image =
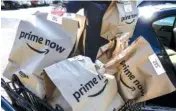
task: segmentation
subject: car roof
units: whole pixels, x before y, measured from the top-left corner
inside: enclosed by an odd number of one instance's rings
[[[167,9],[176,8],[176,4],[163,4],[159,5],[151,5],[147,6],[139,7],[139,9],[145,9],[143,8],[148,9],[154,9],[152,10],[158,11]]]
[[[154,13],[158,12],[162,12],[168,10],[176,10],[176,4],[163,4],[159,5],[152,5],[140,7],[138,8],[139,10],[139,17],[142,16],[148,16],[149,14],[149,19]]]
[[[157,0],[158,1],[154,0],[156,1],[152,0],[137,0],[137,6],[140,7],[152,5],[157,5],[161,4],[159,5],[164,4],[176,4],[176,2],[174,0],[172,1],[168,0],[170,1],[166,0],[159,0],[161,1]]]
[[[154,8],[158,10],[163,10],[167,9],[176,8],[176,4],[164,4],[160,5],[155,5]]]

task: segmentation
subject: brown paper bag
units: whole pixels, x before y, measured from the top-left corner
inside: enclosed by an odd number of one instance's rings
[[[157,97],[173,92],[175,89],[173,82],[172,83],[168,77],[169,77],[166,72],[157,56],[154,52],[149,44],[143,37],[139,37],[136,41],[131,44],[128,48],[118,55],[112,59],[105,65],[106,71],[107,74],[108,69],[116,68],[117,72],[115,73],[117,81],[117,83],[120,95],[122,96],[124,100],[133,99],[137,99],[138,102],[144,101]]]
[[[102,24],[101,32],[101,36],[106,39],[109,40],[113,39],[117,34],[121,34],[125,32],[130,32],[130,37],[132,36],[138,16],[138,10],[136,6],[136,1],[124,1],[118,0],[120,1],[112,1],[105,13],[103,17]]]
[[[50,14],[51,13],[36,12],[35,14],[31,15],[28,16],[25,20],[21,20],[17,29],[15,40],[9,58],[9,62],[3,74],[6,78],[11,79],[12,74],[16,74],[25,86],[31,91],[38,96],[42,98],[45,96],[44,84],[42,72],[44,68],[49,66],[55,63],[65,59],[70,55],[71,51],[74,53],[77,49],[78,45],[78,42],[83,31],[84,30],[85,18],[84,16],[79,15],[71,13],[65,13],[62,17],[58,16]]]
[[[120,35],[116,38],[115,38],[112,40],[107,44],[99,48],[98,54],[97,55],[97,59],[104,63],[106,63],[111,59],[120,53],[128,47],[128,43],[129,39],[130,38],[129,33],[122,33],[124,34]]]
[[[117,91],[118,89],[117,90],[116,78],[112,75],[103,74],[98,73],[94,63],[92,62],[90,58],[83,56],[75,56],[75,57],[64,60],[50,66],[44,69],[48,77],[47,77],[51,84],[51,86],[54,84],[55,86],[53,97],[51,97],[50,102],[54,107],[56,105],[54,104],[59,104],[64,110],[65,111],[112,111],[113,109],[117,109],[121,107],[124,103],[123,99],[121,97]],[[48,88],[52,90],[53,90],[54,87],[49,87]]]

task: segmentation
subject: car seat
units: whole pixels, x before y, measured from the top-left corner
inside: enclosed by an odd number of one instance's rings
[[[170,49],[167,47],[165,47],[165,49],[171,61],[175,68],[176,70],[176,52],[174,50]]]

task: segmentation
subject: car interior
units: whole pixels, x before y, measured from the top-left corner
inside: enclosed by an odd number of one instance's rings
[[[162,44],[164,45],[166,51],[169,56],[169,57],[175,68],[176,70],[176,16],[169,16],[171,17],[166,17],[159,20],[157,20],[154,22],[153,22],[152,26],[157,35],[159,40],[161,43]]]
[[[176,70],[176,16],[168,16],[170,17],[165,17],[160,19],[153,22],[152,26],[154,31],[155,31],[159,41],[160,41],[161,45],[162,43],[164,47],[166,52],[168,55],[171,61],[175,68]],[[150,100],[146,103],[149,104],[154,105],[156,104],[160,106],[172,107],[175,108],[176,106],[175,107],[175,102],[176,92],[174,92],[169,94],[168,94],[164,96]]]

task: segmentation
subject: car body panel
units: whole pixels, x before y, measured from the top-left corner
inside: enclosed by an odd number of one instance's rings
[[[175,1],[174,0],[170,1],[166,0],[168,1],[164,0],[159,0],[161,1],[157,0],[155,1],[153,0],[137,0],[137,3],[138,7],[148,6],[151,5],[155,5],[168,4],[175,4]]]
[[[18,1],[14,1],[10,0],[7,1],[3,0],[5,10],[6,9],[18,9],[20,7],[20,3],[19,5]]]
[[[131,39],[130,38],[130,43],[134,41],[137,37],[142,36],[149,42],[155,52],[155,53],[159,54],[161,49],[160,48],[157,38],[157,36],[152,27],[152,23],[155,21],[165,17],[168,17],[172,15],[176,15],[176,6],[167,6],[166,8],[166,6],[162,8],[158,6],[156,8],[152,8],[151,10],[151,6],[148,7],[144,7],[146,11],[147,12],[143,11],[144,12],[140,11],[141,10],[143,9],[139,9],[139,13],[139,18],[137,22],[136,27],[134,31],[134,33]],[[146,15],[146,12],[150,13],[148,14],[150,15]]]
[[[1,0],[1,9],[5,8],[5,4],[4,4],[3,0]]]
[[[28,7],[32,6],[31,2],[28,0],[19,0],[18,3],[23,7]]]
[[[164,55],[162,60],[161,58],[160,61],[165,64],[164,67],[168,74],[168,76],[174,85],[176,82],[174,79],[176,78],[176,72],[175,68],[173,64],[173,61],[174,59],[176,64],[175,56],[176,58],[176,55],[170,56],[167,54],[165,49],[159,40],[159,38],[157,35],[157,34],[154,29],[161,28],[161,27],[156,26],[155,25],[153,29],[153,23],[158,20],[165,18],[165,17],[176,16],[176,5],[170,4],[160,5],[143,7],[139,8],[139,18],[136,25],[133,36],[132,37],[130,40],[130,43],[132,43],[137,37],[142,36],[149,42],[156,54],[160,55]],[[160,97],[147,101],[147,105],[148,103],[151,104],[158,105],[170,107],[176,107],[175,103],[176,93],[176,92],[174,92]],[[176,34],[176,30],[174,27],[173,31],[175,31],[174,34]],[[169,34],[164,33],[167,35]],[[175,26],[175,23],[174,24]]]

